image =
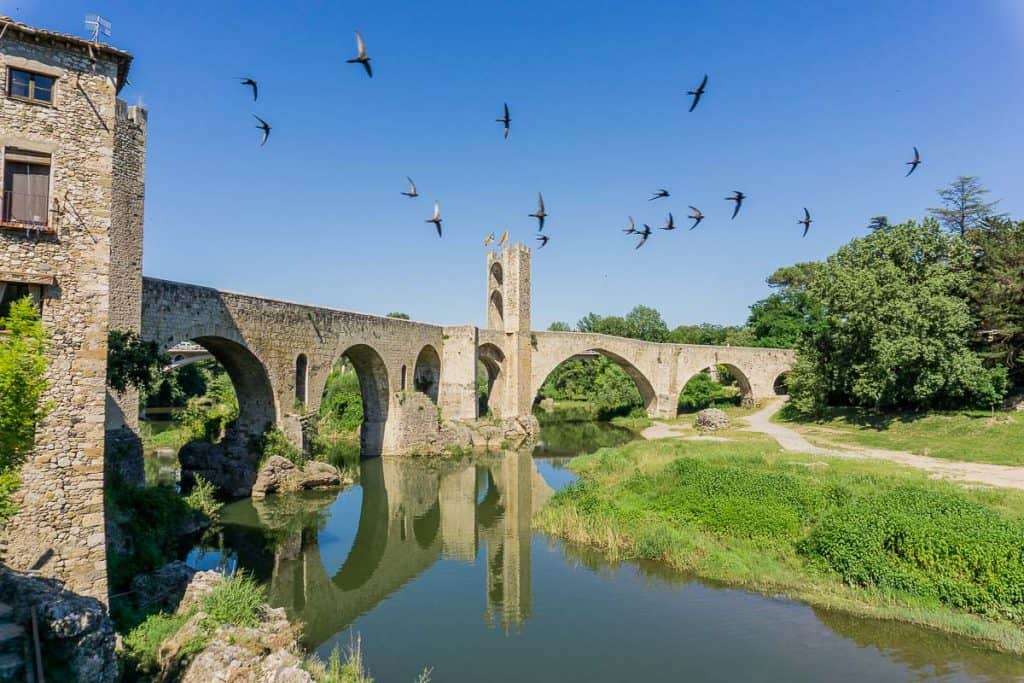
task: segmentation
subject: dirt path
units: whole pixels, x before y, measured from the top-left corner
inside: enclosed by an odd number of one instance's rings
[[[783,399],[770,401],[763,409],[744,418],[748,423],[747,430],[767,434],[776,440],[783,449],[790,451],[834,457],[879,459],[928,471],[934,476],[954,480],[979,483],[993,486],[1024,489],[1024,467],[1017,467],[978,463],[961,462],[941,459],[904,452],[845,445],[840,449],[822,448],[809,443],[799,432],[785,425],[770,421],[771,417],[781,409],[784,403]]]

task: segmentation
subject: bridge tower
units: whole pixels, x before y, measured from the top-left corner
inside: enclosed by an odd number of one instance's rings
[[[531,256],[529,248],[521,244],[510,244],[499,252],[487,251],[487,329],[500,334],[502,350],[504,354],[503,381],[495,385],[503,395],[490,397],[490,404],[502,418],[531,415],[533,398],[530,392],[532,365],[531,326]]]

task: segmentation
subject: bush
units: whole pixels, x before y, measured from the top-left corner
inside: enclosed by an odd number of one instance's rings
[[[828,516],[799,546],[800,553],[822,561],[850,584],[900,591],[933,598],[948,606],[990,616],[1007,616],[1018,621],[1024,620],[1024,523],[1005,519],[990,509],[968,500],[957,492],[941,492],[905,485],[892,491],[862,498]]]
[[[303,450],[293,445],[286,435],[276,425],[268,428],[260,437],[260,443],[261,463],[271,456],[276,455],[283,457],[295,464],[301,466],[306,462],[307,458]]]
[[[20,479],[16,470],[10,469],[0,473],[0,528],[12,517],[17,510],[17,506],[13,503],[13,495],[20,484]]]
[[[200,475],[196,475],[192,489],[184,499],[185,504],[192,509],[197,511],[210,518],[214,517],[219,513],[222,503],[216,499],[216,487],[210,482]]]
[[[222,625],[232,625],[254,627],[259,624],[262,606],[266,599],[265,591],[252,577],[244,573],[238,573],[225,579],[216,585],[203,600],[201,610],[209,615],[205,623],[211,631]]]
[[[362,424],[364,417],[361,391],[357,374],[352,369],[344,369],[339,361],[328,377],[320,407],[321,425],[326,431],[337,432],[353,432]]]
[[[6,333],[0,336],[0,472],[20,466],[34,446],[36,424],[50,409],[42,400],[42,396],[47,387],[45,376],[47,365],[46,354],[49,338],[40,321],[38,310],[29,297],[11,303],[9,315],[0,319],[0,326]]]

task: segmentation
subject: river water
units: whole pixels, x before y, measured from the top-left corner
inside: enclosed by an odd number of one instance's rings
[[[370,673],[381,682],[412,681],[425,666],[433,669],[433,681],[927,681],[1024,681],[1024,660],[975,648],[967,642],[919,628],[823,611],[795,602],[712,585],[677,574],[656,563],[609,564],[600,554],[530,531],[530,516],[558,489],[574,479],[565,466],[574,455],[631,440],[630,433],[599,423],[546,426],[536,450],[460,459],[379,458],[363,462],[360,484],[340,492],[277,496],[261,501],[243,500],[224,507],[222,526],[190,554],[189,561],[199,568],[245,569],[266,585],[271,602],[304,622],[306,645],[326,659],[334,647],[348,648],[358,636]]]

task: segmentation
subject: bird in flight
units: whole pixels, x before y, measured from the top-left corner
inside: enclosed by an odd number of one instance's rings
[[[643,229],[635,232],[642,237],[635,248],[638,249],[644,245],[649,237],[652,233],[650,226],[646,224],[643,224]]]
[[[690,231],[697,227],[704,218],[703,214],[698,208],[691,205],[689,207],[694,213],[687,217],[694,221],[693,225],[691,226]]]
[[[732,196],[725,198],[727,200],[736,202],[732,217],[733,220],[738,213],[742,205],[743,201],[746,197],[741,191],[735,190]]]
[[[245,77],[237,77],[241,85],[246,85],[251,87],[253,94],[254,101],[256,101],[258,97],[258,85],[256,81],[251,78]]]
[[[918,150],[915,145],[914,150],[914,159],[911,161],[905,163],[911,166],[905,177],[907,177],[916,170],[917,167],[921,162],[920,156]]]
[[[649,200],[650,201],[657,199],[670,197],[670,192],[663,188],[657,190]]]
[[[547,244],[550,238],[546,235],[541,234],[536,237],[537,241],[541,242],[541,243],[537,250],[544,248]]]
[[[529,214],[530,217],[538,218],[539,227],[539,231],[543,231],[545,220],[548,214],[546,212],[543,199],[542,194],[538,192],[538,209],[536,213]]]
[[[504,103],[504,114],[503,118],[496,119],[496,122],[500,122],[504,124],[504,138],[507,139],[509,135],[510,131],[510,124],[511,120],[509,110],[507,103]]]
[[[635,234],[638,232],[635,226],[634,221],[630,215],[629,220],[629,226],[622,231],[628,234]]]
[[[802,224],[804,226],[803,235],[805,238],[813,221],[811,217],[807,208],[805,206],[804,211],[805,216],[804,219],[798,221],[798,224]]]
[[[439,202],[435,200],[435,203],[433,216],[431,219],[427,219],[426,222],[432,223],[435,225],[439,239],[442,235],[442,221],[440,209]]]
[[[256,127],[263,131],[263,135],[261,141],[261,146],[265,145],[265,144],[269,137],[271,131],[271,127],[266,121],[259,117],[254,114],[253,116],[260,122]]]
[[[700,84],[696,90],[688,91],[687,94],[693,96],[693,100],[688,112],[691,112],[695,109],[705,91],[705,87],[709,77],[705,74]]]
[[[484,239],[483,243],[485,247],[489,245],[494,241],[495,237],[494,233],[492,232]]]
[[[671,212],[669,212],[667,221],[665,226],[659,229],[670,231],[676,229],[673,216]]]
[[[498,247],[504,244],[508,241],[509,235],[508,230],[504,231],[498,243]]]
[[[412,198],[418,197],[419,195],[415,184],[411,178],[407,176],[407,179],[409,183],[409,190],[401,193],[403,195]]]
[[[355,31],[355,35],[357,44],[357,57],[352,59],[347,60],[347,63],[361,63],[367,74],[371,79],[373,75],[370,63],[371,58],[367,56],[364,42],[361,34],[357,31]]]

